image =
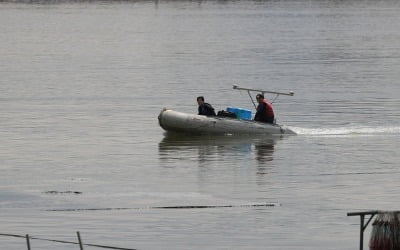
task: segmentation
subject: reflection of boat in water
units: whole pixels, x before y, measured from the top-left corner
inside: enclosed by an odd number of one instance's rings
[[[296,134],[287,127],[276,124],[263,123],[250,120],[246,120],[231,118],[215,116],[210,117],[179,112],[167,109],[163,109],[158,117],[160,126],[165,130],[181,133],[196,134],[218,134],[222,135],[227,134],[237,135],[244,134],[258,134],[271,135],[292,134]]]
[[[189,158],[195,155],[199,157],[198,160],[203,161],[209,161],[222,160],[226,158],[235,158],[240,159],[244,157],[248,157],[254,154],[254,158],[259,162],[264,162],[271,161],[276,141],[282,139],[282,136],[262,136],[258,135],[250,136],[249,135],[243,136],[215,135],[187,135],[179,133],[175,133],[167,132],[162,140],[159,144],[159,153],[160,159],[169,160],[174,159]]]
[[[231,145],[235,145],[243,143],[247,144],[258,143],[265,144],[274,145],[277,140],[281,139],[281,136],[276,136],[268,135],[264,136],[256,135],[240,135],[236,136],[226,135],[195,135],[185,134],[170,132],[166,132],[164,137],[158,146],[163,147],[167,147],[185,146],[208,145],[208,146],[215,145],[223,145],[227,146]]]

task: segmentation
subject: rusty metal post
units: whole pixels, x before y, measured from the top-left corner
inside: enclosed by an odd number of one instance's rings
[[[363,214],[361,214],[360,217],[360,250],[363,250],[364,236],[364,229],[365,231],[364,224],[364,219],[365,215]]]
[[[80,233],[81,232],[77,231],[77,235],[79,243],[80,249],[80,250],[84,250],[83,245],[81,238]]]
[[[357,212],[347,213],[347,216],[360,216],[360,248],[358,249],[363,250],[364,236],[364,232],[367,227],[373,218],[376,214],[380,213],[380,211],[379,211],[373,210],[375,211]],[[364,225],[365,214],[366,215],[370,215],[370,217]]]
[[[31,250],[30,243],[29,235],[27,233],[26,235],[27,249],[30,250]]]

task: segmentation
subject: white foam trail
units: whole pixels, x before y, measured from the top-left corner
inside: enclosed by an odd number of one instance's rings
[[[327,128],[310,128],[290,127],[293,131],[300,135],[305,135],[326,136],[336,136],[359,135],[374,135],[391,134],[395,135],[400,133],[400,127],[370,127],[354,126],[353,127],[349,127]]]

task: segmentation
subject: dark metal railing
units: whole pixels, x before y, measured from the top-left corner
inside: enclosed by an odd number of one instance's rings
[[[110,246],[95,244],[87,244],[83,243],[79,230],[77,233],[78,242],[67,241],[50,239],[35,237],[33,237],[28,234],[24,235],[10,234],[1,234],[0,232],[0,236],[12,237],[21,238],[25,238],[26,240],[27,248],[28,250],[32,250],[30,241],[33,240],[37,240],[53,242],[65,244],[69,244],[78,245],[80,250],[84,250],[84,246],[88,246],[101,248],[119,250],[136,250],[138,249],[129,248],[125,248]]]

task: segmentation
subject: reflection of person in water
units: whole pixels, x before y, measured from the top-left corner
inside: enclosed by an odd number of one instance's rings
[[[261,143],[263,144],[257,143],[255,144],[256,158],[256,159],[258,163],[257,171],[257,175],[260,176],[260,177],[270,173],[272,167],[274,166],[273,163],[274,143],[270,143],[266,142],[268,143]],[[260,181],[264,180],[263,176],[261,180],[260,178]]]
[[[274,150],[274,145],[269,143],[265,143],[267,144],[255,144],[255,147],[257,155],[256,159],[261,162],[268,162],[273,160],[273,157],[272,157]]]

